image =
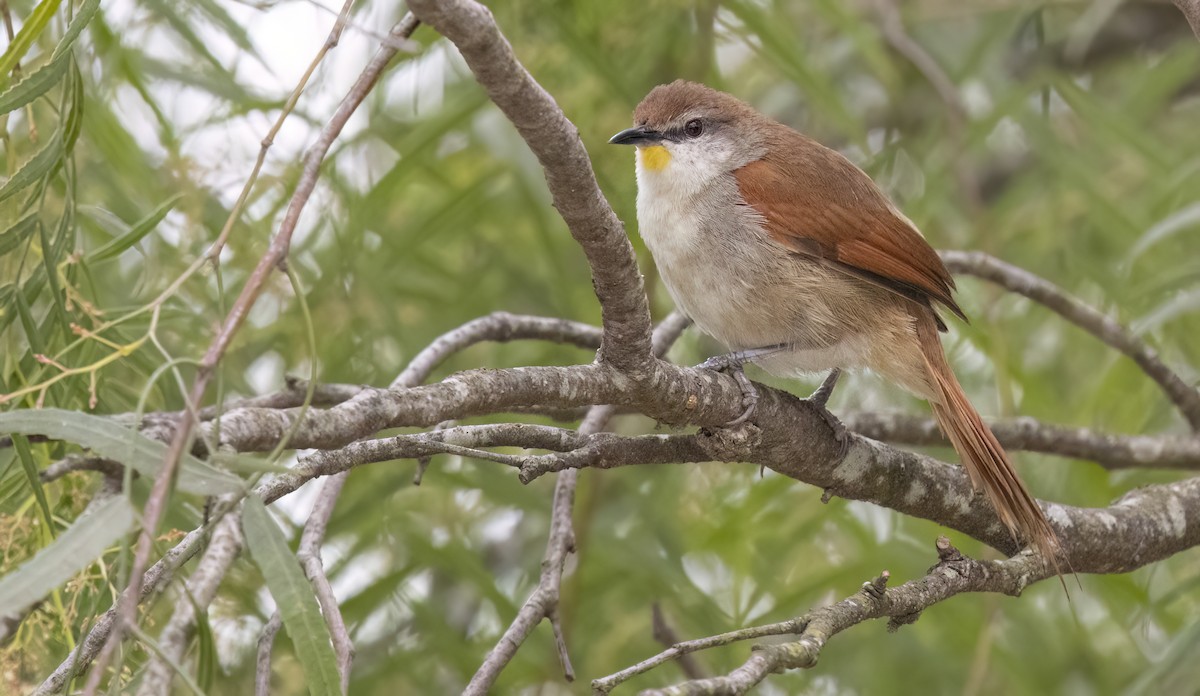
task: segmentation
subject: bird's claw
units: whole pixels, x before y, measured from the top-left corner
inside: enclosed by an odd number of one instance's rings
[[[819,387],[805,400],[825,422],[831,430],[840,447],[840,456],[845,456],[849,445],[849,432],[845,425],[828,409],[827,404],[840,376],[840,370],[834,368]]]
[[[745,374],[739,365],[732,375],[742,389],[742,400],[743,412],[736,418],[726,423],[723,427],[732,428],[747,422],[756,412],[759,396],[757,389]]]
[[[742,425],[752,418],[756,410],[759,399],[759,393],[751,381],[745,374],[742,361],[735,355],[725,354],[712,357],[699,364],[697,368],[721,372],[728,374],[735,379],[742,391],[742,400],[743,412],[736,418],[723,424],[722,428],[732,428]]]

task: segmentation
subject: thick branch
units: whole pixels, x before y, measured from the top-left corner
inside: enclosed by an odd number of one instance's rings
[[[641,412],[665,422],[716,425],[729,421],[739,413],[741,392],[733,378],[708,371],[657,363],[651,379],[639,384],[607,364],[595,364],[558,367],[531,367],[470,371],[454,374],[438,383],[406,389],[365,389],[350,400],[329,409],[308,409],[303,422],[289,440],[291,447],[330,449],[367,437],[387,428],[411,426],[428,427],[446,420],[497,413],[523,406],[568,408],[603,403],[636,406]],[[220,443],[242,452],[270,450],[285,436],[299,415],[299,410],[239,409],[224,415],[220,422]]]
[[[1178,7],[1185,16],[1194,33],[1199,40],[1200,38],[1200,0],[1174,0],[1174,4]]]
[[[980,252],[945,251],[939,254],[952,272],[973,275],[987,280],[1045,306],[1127,356],[1158,384],[1178,408],[1193,430],[1200,431],[1200,390],[1186,383],[1160,359],[1155,351],[1115,320],[1090,307],[1051,283],[1027,271]]]
[[[412,12],[453,43],[491,99],[513,123],[543,167],[553,202],[577,242],[581,245],[591,267],[594,287],[603,312],[604,340],[599,359],[629,372],[646,370],[651,365],[650,318],[648,303],[637,261],[622,224],[600,190],[576,127],[566,118],[554,100],[519,63],[507,39],[500,33],[488,8],[470,0],[410,0]]]

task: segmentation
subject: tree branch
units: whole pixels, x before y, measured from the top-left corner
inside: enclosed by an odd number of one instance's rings
[[[571,469],[560,474],[555,486],[551,514],[551,526],[538,585],[506,630],[497,644],[488,654],[464,691],[464,696],[484,696],[536,626],[545,617],[550,623],[566,681],[574,681],[574,676],[560,621],[558,606],[564,565],[568,554],[576,550],[572,517],[578,470]],[[674,312],[660,323],[651,336],[651,353],[657,357],[666,353],[689,323],[680,313]],[[579,437],[593,437],[606,427],[616,410],[609,406],[595,406],[579,428]]]
[[[1174,3],[1185,16],[1187,20],[1198,40],[1200,40],[1200,0],[1174,0]]]
[[[440,336],[417,355],[391,384],[392,388],[410,387],[424,382],[433,370],[449,356],[475,344],[486,341],[505,342],[521,339],[537,339],[572,345],[595,350],[601,346],[602,330],[591,325],[562,319],[510,314],[506,312],[495,312],[484,317],[476,319]]]
[[[349,694],[349,676],[355,650],[322,562],[321,549],[332,513],[349,472],[331,477],[322,488],[302,534],[297,556],[309,581],[313,587],[324,619],[328,626],[338,662],[342,694]]]
[[[636,258],[623,226],[600,190],[576,127],[566,118],[554,100],[521,65],[487,8],[471,0],[410,0],[410,7],[415,15],[453,43],[491,99],[512,122],[542,166],[554,204],[575,240],[580,244],[591,266],[594,288],[602,310],[604,339],[598,358],[628,373],[645,372],[651,365],[651,323],[648,303]]]
[[[893,589],[885,588],[890,576],[886,570],[875,580],[864,583],[859,592],[835,604],[816,609],[801,617],[760,629],[757,635],[799,634],[799,640],[778,644],[754,646],[751,656],[743,665],[724,676],[690,681],[670,687],[645,691],[643,696],[696,696],[744,694],[773,672],[814,667],[824,646],[831,637],[855,625],[874,618],[890,617],[889,631],[914,621],[924,609],[963,592],[995,592],[1017,597],[1028,585],[1052,573],[1039,556],[1027,554],[1001,561],[977,561],[964,556],[943,536],[936,541],[939,561],[925,576]],[[751,638],[749,631],[724,634],[702,643],[703,648]],[[596,693],[604,694],[618,683],[612,676],[592,683]],[[637,666],[618,674],[632,676]],[[684,648],[700,649],[701,640]]]
[[[31,696],[46,696],[62,691],[68,681],[87,667],[106,644],[115,623],[117,609],[116,604],[98,618],[86,636],[57,668],[41,683]],[[201,550],[204,540],[208,535],[208,527],[201,527],[189,533],[159,560],[148,569],[142,578],[139,603],[162,591],[171,581],[179,568]]]
[[[727,675],[706,679],[693,679],[671,687],[644,691],[642,696],[695,696],[744,694],[772,673],[815,666],[823,647],[831,637],[851,627],[871,619],[889,617],[889,631],[915,621],[922,611],[955,595],[970,592],[987,592],[1018,596],[1030,585],[1053,575],[1055,570],[1040,557],[1028,551],[1012,558],[998,561],[974,560],[963,556],[946,537],[939,537],[936,545],[939,561],[925,576],[895,588],[885,589],[890,575],[885,571],[873,581],[865,583],[859,592],[835,604],[815,609],[800,617],[769,625],[742,629],[706,638],[678,643],[655,656],[626,669],[592,682],[594,694],[607,694],[618,685],[657,666],[697,651],[767,636],[797,634],[799,639],[779,644],[753,646],[750,659]],[[1138,538],[1120,537],[1112,540],[1123,546],[1130,563],[1120,571],[1098,571],[1103,572],[1124,572],[1157,560],[1139,557]],[[1194,511],[1181,530],[1190,544],[1200,543],[1200,512]],[[1194,480],[1184,487],[1190,496],[1200,493],[1200,487]]]
[[[1091,461],[1111,470],[1134,468],[1200,469],[1200,437],[1163,435],[1121,435],[1101,432],[1085,428],[1051,425],[1029,417],[1020,417],[1012,419],[993,421],[988,424],[1001,444],[1010,451],[1029,451]],[[841,417],[843,424],[859,434],[877,440],[919,446],[950,446],[933,419],[912,414],[868,412],[854,412]]]
[[[293,232],[317,182],[324,157],[348,120],[365,98],[398,50],[398,46],[385,44],[379,48],[305,155],[301,175],[276,235],[252,272],[201,361],[191,388],[188,403],[196,407],[203,402],[209,382],[220,360],[260,295],[269,276],[286,258]],[[92,696],[96,693],[111,658],[123,638],[125,626],[136,623],[138,600],[143,573],[148,564],[154,536],[165,509],[181,457],[189,445],[195,418],[193,409],[186,409],[180,419],[159,472],[142,511],[142,530],[136,543],[127,588],[118,598],[115,625],[85,684],[84,695]],[[406,40],[419,24],[411,14],[407,14],[389,33],[394,37]],[[338,43],[344,25],[340,15],[321,51],[326,52]]]
[[[1156,352],[1118,322],[1081,302],[1053,284],[1027,271],[980,252],[945,251],[939,253],[949,270],[982,278],[1043,305],[1130,358],[1159,385],[1179,410],[1194,431],[1200,432],[1200,390],[1189,385],[1161,361]]]
[[[157,696],[171,693],[171,682],[175,674],[173,666],[181,663],[195,631],[198,610],[204,611],[211,604],[222,581],[241,549],[242,541],[239,526],[240,515],[231,513],[224,516],[214,529],[211,540],[195,570],[184,585],[171,617],[159,636],[160,652],[150,660],[137,691],[138,696]]]
[[[574,672],[569,659],[559,619],[558,608],[563,568],[568,554],[576,550],[572,516],[578,471],[571,470],[560,475],[555,486],[551,511],[550,530],[538,585],[478,669],[463,692],[463,696],[485,696],[520,647],[543,619],[550,621],[566,681],[574,681]],[[594,408],[580,428],[581,433],[596,432],[605,427],[611,414],[606,407],[600,406]]]
[[[263,628],[257,643],[256,660],[255,696],[269,696],[271,677],[271,654],[275,638],[282,627],[282,620],[279,612],[275,611]]]

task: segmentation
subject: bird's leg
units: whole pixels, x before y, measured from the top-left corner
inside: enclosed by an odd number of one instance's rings
[[[827,407],[827,403],[833,392],[841,373],[841,368],[833,368],[821,384],[806,400],[826,422],[833,432],[835,437],[842,447],[843,453],[848,444],[848,433],[846,428],[837,417],[832,414]]]
[[[770,346],[733,352],[708,359],[696,367],[727,373],[735,379],[742,391],[742,404],[744,409],[741,415],[725,424],[724,427],[731,428],[746,422],[755,412],[759,398],[757,390],[744,372],[744,364],[749,361],[786,350],[787,344],[779,344]]]
[[[832,395],[841,374],[841,368],[834,368],[829,373],[818,388],[811,393],[807,400],[820,407],[824,408]]]

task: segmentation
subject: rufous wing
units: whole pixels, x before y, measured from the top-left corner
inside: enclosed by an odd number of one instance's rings
[[[894,207],[865,173],[839,154],[793,131],[784,137],[803,139],[770,149],[774,152],[804,153],[791,161],[770,155],[734,171],[742,198],[762,216],[768,233],[782,245],[800,255],[817,259],[927,306],[936,301],[964,320],[965,316],[953,298],[954,281],[936,253],[915,228]]]

